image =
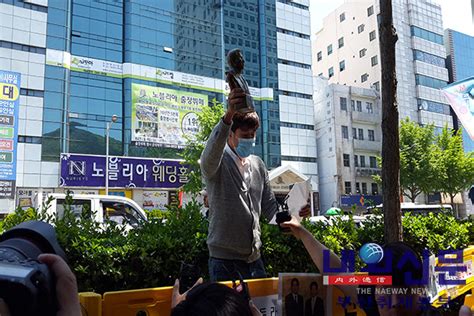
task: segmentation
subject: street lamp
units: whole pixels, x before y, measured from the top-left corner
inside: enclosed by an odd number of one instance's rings
[[[108,162],[109,158],[109,143],[110,129],[113,123],[114,123],[118,120],[118,116],[114,114],[113,116],[112,114],[111,121],[109,122],[107,122],[106,131],[106,162],[105,181],[105,195],[108,195],[109,191],[108,188],[109,180],[108,176],[109,172]]]

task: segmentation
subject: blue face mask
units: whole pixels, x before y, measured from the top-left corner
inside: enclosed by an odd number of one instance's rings
[[[255,139],[253,138],[239,138],[239,142],[237,148],[236,146],[235,150],[239,157],[244,158],[246,158],[252,154],[255,146]]]

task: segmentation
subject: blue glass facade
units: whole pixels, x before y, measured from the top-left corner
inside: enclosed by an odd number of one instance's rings
[[[257,154],[263,158],[269,168],[280,166],[281,155],[280,146],[280,129],[278,87],[278,73],[276,10],[275,0],[245,0],[239,1],[223,0],[224,42],[225,53],[234,48],[240,48],[243,52],[246,63],[244,75],[251,87],[264,88],[268,87],[274,90],[274,100],[256,102],[256,107],[262,123],[257,136]]]
[[[78,56],[122,64],[130,63],[182,72],[200,76],[223,79],[222,14],[222,7],[213,0],[132,0],[128,1],[50,0],[48,10],[47,48],[69,53],[73,56]],[[110,153],[114,155],[149,156],[168,158],[177,158],[177,149],[137,147],[131,144],[131,84],[136,83],[207,94],[210,99],[223,100],[222,93],[204,91],[182,86],[172,86],[131,76],[122,78],[87,72],[72,71],[66,68],[47,65],[45,72],[45,80],[42,160],[58,161],[60,152],[96,154],[105,154],[105,136],[107,123],[114,114],[119,116],[119,120],[113,124],[110,133]]]
[[[474,37],[452,30],[447,31],[449,47],[448,56],[448,68],[450,72],[450,80],[453,82],[462,80],[470,77],[474,77]],[[466,131],[463,128],[463,139],[465,152],[474,152],[474,141],[470,139],[470,138]]]

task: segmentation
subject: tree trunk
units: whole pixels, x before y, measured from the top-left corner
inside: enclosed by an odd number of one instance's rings
[[[401,215],[399,195],[400,190],[399,185],[400,154],[399,151],[399,116],[396,96],[397,92],[395,49],[395,45],[398,38],[396,31],[393,25],[392,6],[391,0],[380,0],[380,14],[379,33],[381,64],[382,78],[382,162],[383,203],[385,234],[385,242],[402,241],[402,234]]]

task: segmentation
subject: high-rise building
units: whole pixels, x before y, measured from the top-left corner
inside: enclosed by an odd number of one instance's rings
[[[448,84],[448,71],[445,66],[446,51],[443,45],[443,29],[441,8],[435,1],[427,0],[392,0],[394,25],[398,35],[396,47],[397,98],[401,120],[407,117],[422,124],[433,123],[439,129],[447,125],[453,127],[449,106],[440,89]],[[373,87],[378,90],[381,88],[381,75],[380,52],[377,18],[380,9],[377,1],[347,1],[324,19],[323,27],[316,35],[313,50],[313,75],[323,75],[329,78],[329,82],[367,88]]]
[[[281,60],[278,54],[279,34],[288,31],[293,41],[310,35],[308,2],[264,0],[255,1],[175,0],[152,1],[36,0],[14,1],[0,0],[0,70],[17,72],[22,74],[18,133],[17,168],[17,198],[24,195],[30,198],[39,190],[60,192],[69,186],[61,176],[63,172],[84,173],[86,167],[75,162],[61,169],[62,161],[74,156],[87,154],[104,157],[106,153],[106,131],[113,115],[118,115],[118,121],[110,125],[110,156],[156,158],[154,164],[159,164],[160,159],[176,158],[185,140],[183,135],[196,130],[194,111],[199,110],[200,106],[225,99],[225,53],[232,48],[242,48],[246,61],[245,73],[262,122],[262,127],[257,138],[257,152],[271,169],[289,162],[304,174],[316,175],[313,119],[299,116],[311,103],[311,86],[305,86],[305,81],[298,81],[306,90],[295,86],[295,73],[310,72],[310,55],[309,40],[305,41],[304,49],[292,47],[292,51],[304,52],[305,61],[292,56]],[[131,178],[147,173],[144,165],[133,172],[113,169],[112,181],[127,174],[130,183],[113,189],[142,203],[146,192],[164,190],[137,185]],[[291,18],[309,26],[299,31],[289,24],[279,29],[279,13],[282,9],[291,12]],[[292,85],[280,91],[279,64],[290,63]],[[76,192],[103,193],[103,186],[83,177],[83,186],[73,188]],[[281,126],[287,126],[291,132],[304,133],[303,141],[293,141],[282,142]],[[0,212],[13,210],[13,200],[0,199]],[[102,169],[93,164],[94,177],[104,177]],[[286,119],[280,118],[290,108],[299,112]],[[291,106],[280,99],[280,93],[293,98]],[[156,170],[147,171],[160,179],[158,165]],[[177,178],[177,174],[167,173],[166,177]],[[115,160],[109,163],[116,169]]]
[[[474,37],[448,28],[445,32],[445,44],[447,52],[447,65],[450,77],[450,82],[460,81],[474,76],[474,65],[472,61],[474,60]],[[465,152],[474,152],[474,142],[463,128],[463,143]]]
[[[328,84],[328,79],[318,76],[314,81],[314,94],[318,158],[320,201],[322,211],[326,210],[333,206],[339,206],[349,210],[354,204],[360,208],[370,204],[377,205],[382,201],[380,186],[372,177],[381,173],[377,159],[381,154],[381,107],[380,96],[377,90],[336,84]]]

